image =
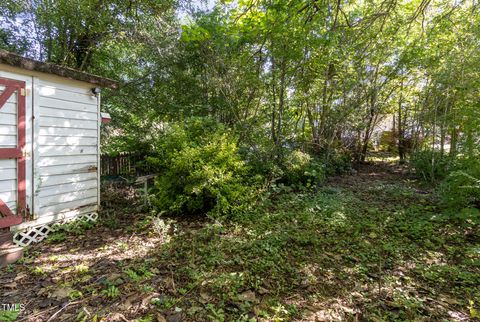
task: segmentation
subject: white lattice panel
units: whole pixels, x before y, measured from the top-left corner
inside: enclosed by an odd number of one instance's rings
[[[25,230],[18,231],[14,234],[13,241],[16,245],[23,247],[28,246],[34,243],[37,243],[45,239],[48,235],[50,233],[56,230],[60,226],[67,223],[78,220],[88,222],[96,222],[98,218],[98,213],[89,213],[78,216],[66,219],[59,221],[41,225],[42,226],[31,227]]]

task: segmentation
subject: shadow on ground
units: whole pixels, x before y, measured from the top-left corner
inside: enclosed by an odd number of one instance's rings
[[[450,215],[439,208],[431,192],[421,188],[397,167],[365,165],[353,176],[332,178],[316,192],[279,193],[255,205],[250,212],[229,220],[171,219],[139,214],[132,199],[114,204],[104,215],[102,224],[91,229],[78,231],[55,237],[48,243],[32,247],[24,261],[1,271],[2,302],[26,304],[18,319],[28,321],[89,321],[103,317],[107,321],[242,321],[256,320],[275,321],[388,320],[470,320],[480,302],[480,246],[478,209],[466,209]]]

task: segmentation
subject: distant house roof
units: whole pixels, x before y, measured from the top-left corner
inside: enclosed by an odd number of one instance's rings
[[[33,71],[51,74],[75,80],[87,82],[91,84],[114,89],[118,88],[118,82],[110,79],[87,73],[70,68],[26,58],[2,49],[0,49],[0,64],[4,64],[28,70]]]

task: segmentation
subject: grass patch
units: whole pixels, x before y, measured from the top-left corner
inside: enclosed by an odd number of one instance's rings
[[[74,302],[62,312],[80,320],[115,319],[120,314],[129,320],[162,320],[205,321],[384,320],[466,320],[478,317],[480,298],[480,211],[475,208],[458,209],[454,212],[441,208],[430,191],[419,189],[417,184],[391,172],[367,173],[360,171],[356,176],[335,178],[324,185],[308,191],[283,190],[262,198],[247,212],[219,219],[176,219],[159,217],[153,214],[137,214],[133,219],[130,211],[116,219],[115,229],[108,223],[93,228],[68,226],[61,231],[65,240],[31,246],[22,262],[1,270],[7,285],[17,287],[7,299],[11,303],[31,302],[21,317],[36,313],[33,309],[45,305],[56,311],[66,301]]]
[[[255,211],[224,222],[206,223],[201,229],[182,232],[156,254],[160,261],[176,262],[175,279],[187,288],[196,290],[187,300],[203,302],[202,317],[229,320],[255,316],[271,320],[309,319],[314,315],[343,319],[353,319],[358,316],[370,319],[391,319],[448,318],[448,313],[441,304],[446,303],[460,311],[466,311],[470,302],[480,304],[480,277],[478,264],[479,254],[471,249],[479,246],[478,235],[474,237],[465,232],[478,232],[479,220],[473,213],[468,220],[456,221],[425,202],[417,204],[418,198],[424,200],[424,196],[417,196],[412,188],[396,183],[380,183],[378,187],[366,189],[366,194],[355,195],[347,189],[327,189],[312,193],[281,194],[258,205]],[[332,310],[332,301],[339,307]]]

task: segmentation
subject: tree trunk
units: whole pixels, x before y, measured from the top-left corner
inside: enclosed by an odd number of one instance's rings
[[[404,122],[404,117],[402,114],[403,92],[403,79],[401,82],[400,93],[400,95],[398,107],[398,126],[397,124],[398,132],[398,152],[401,165],[405,162],[406,151],[405,146],[405,135],[404,126],[405,120]]]

